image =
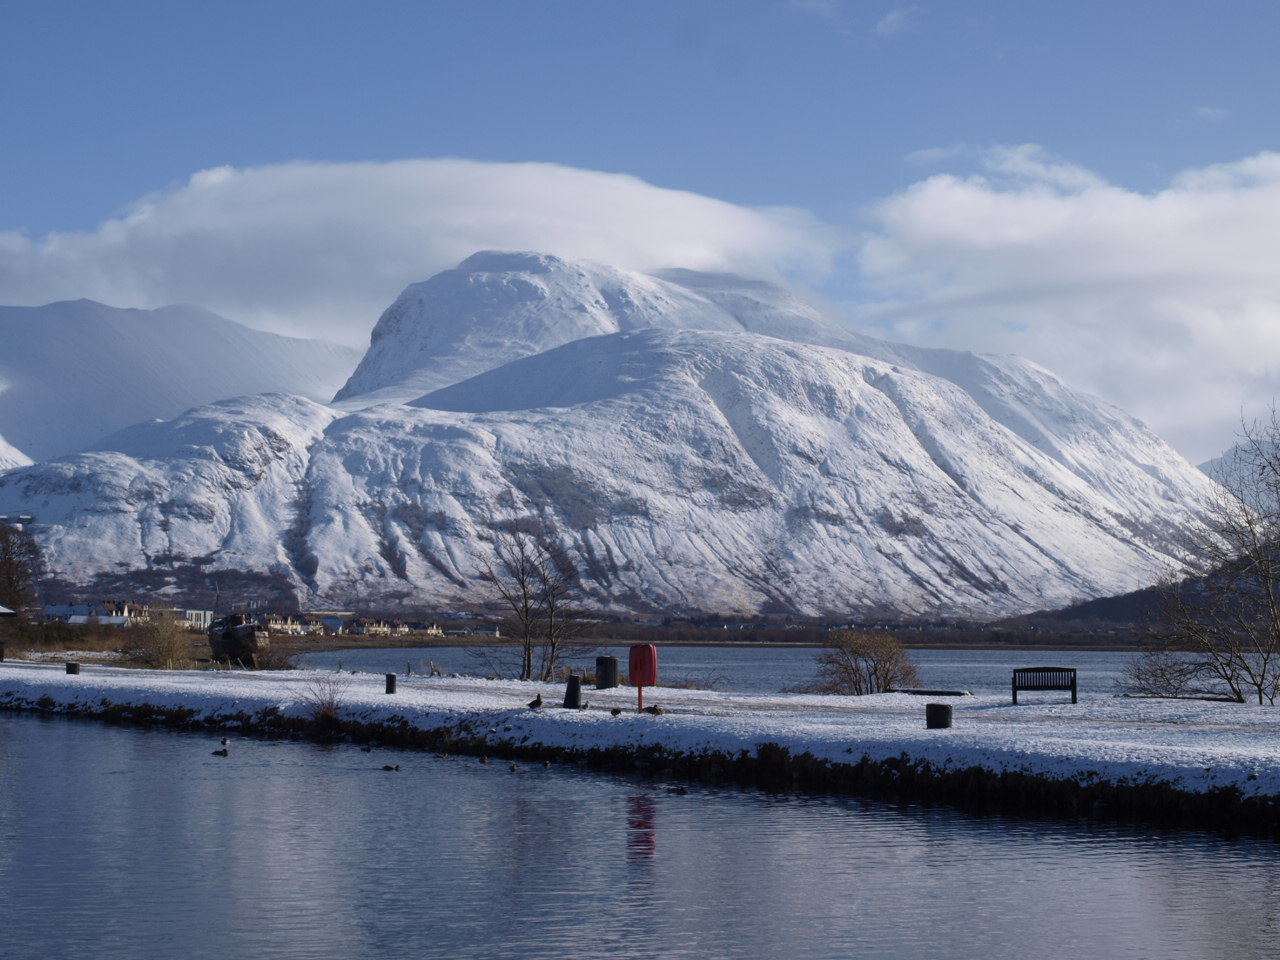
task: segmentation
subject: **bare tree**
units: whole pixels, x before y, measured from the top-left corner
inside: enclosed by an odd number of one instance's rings
[[[893,688],[914,686],[919,682],[915,667],[901,642],[888,634],[846,629],[832,632],[828,647],[818,657],[818,679],[811,689],[817,692],[844,695],[861,695],[884,692]]]
[[[0,605],[11,609],[21,617],[36,603],[36,584],[40,563],[39,549],[30,533],[18,527],[0,524]]]
[[[1130,672],[1130,679],[1150,681],[1142,692],[1172,695],[1219,694],[1240,701],[1256,699],[1259,704],[1273,704],[1280,691],[1280,421],[1274,408],[1268,421],[1244,425],[1240,443],[1220,462],[1215,476],[1220,485],[1211,516],[1194,549],[1208,573],[1192,580],[1166,584],[1162,623],[1153,627],[1153,639]],[[1131,690],[1143,685],[1131,682]]]
[[[167,606],[153,605],[146,619],[128,628],[124,633],[123,652],[127,660],[138,665],[152,669],[183,669],[189,666],[193,659],[192,646],[193,637],[185,620],[179,616],[178,612]]]
[[[577,571],[562,550],[548,541],[534,521],[526,520],[507,523],[495,531],[491,558],[482,560],[482,577],[493,585],[511,615],[512,631],[520,646],[521,660],[518,674],[520,679],[552,680],[569,642],[581,634],[583,623],[578,606]]]

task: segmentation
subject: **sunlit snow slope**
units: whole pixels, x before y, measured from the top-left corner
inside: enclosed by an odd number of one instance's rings
[[[535,254],[483,253],[405,292],[378,322],[369,351],[332,406],[280,394],[225,402],[121,432],[96,451],[0,476],[0,509],[33,512],[50,567],[87,590],[119,582],[123,570],[185,597],[246,574],[289,589],[300,603],[398,601],[408,605],[475,604],[490,596],[478,575],[496,526],[530,517],[576,562],[592,604],[618,610],[956,613],[993,616],[1145,586],[1184,559],[1174,545],[1203,512],[1212,482],[1136,421],[1021,360],[903,347],[850,334],[778,287],[731,277],[671,270],[658,277]]]

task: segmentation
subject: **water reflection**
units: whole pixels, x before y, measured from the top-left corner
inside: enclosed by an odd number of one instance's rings
[[[0,715],[0,897],[5,958],[157,958],[642,957],[807,958],[850,957],[1024,957],[1030,955],[1227,958],[1276,956],[1279,857],[1273,844],[1111,828],[968,818],[945,810],[905,809],[853,800],[784,797],[691,787],[684,795],[660,784],[562,769],[390,752],[236,740],[225,758],[211,756],[215,738]]]
[[[653,797],[647,793],[632,794],[628,799],[627,822],[627,853],[630,861],[643,865],[652,864],[656,851],[656,805]]]

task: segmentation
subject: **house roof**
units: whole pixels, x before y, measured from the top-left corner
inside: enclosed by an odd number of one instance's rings
[[[14,616],[16,615],[15,611],[1,605],[0,606],[0,616]]]

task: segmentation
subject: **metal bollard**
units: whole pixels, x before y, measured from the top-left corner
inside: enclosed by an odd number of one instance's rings
[[[386,681],[386,694],[395,694],[397,691],[397,676],[393,673],[388,673],[385,675]]]
[[[570,675],[567,684],[563,704],[563,708],[577,709],[581,707],[581,678],[576,675]]]
[[[610,689],[618,686],[618,658],[613,656],[601,656],[596,658],[596,689]]]
[[[80,672],[80,663],[76,662],[67,662],[65,665],[66,674],[73,675],[78,675]]]
[[[926,707],[926,729],[935,729],[950,728],[952,724],[952,708],[951,704],[929,703]]]

